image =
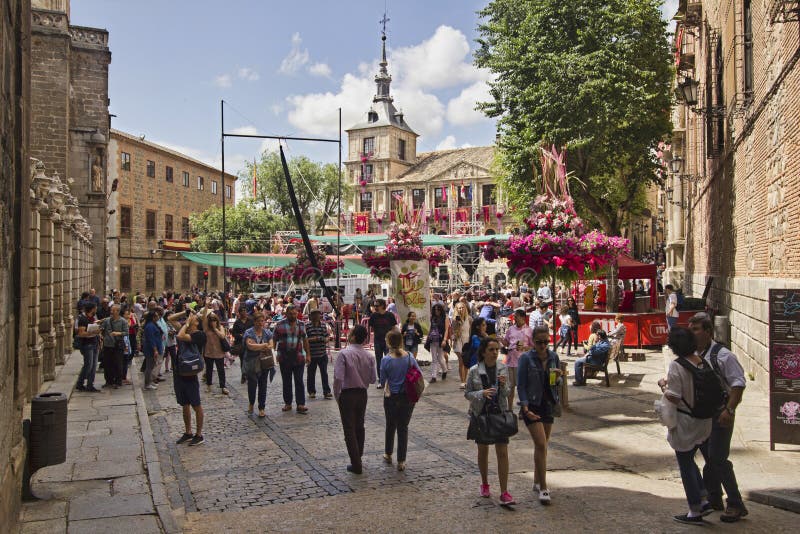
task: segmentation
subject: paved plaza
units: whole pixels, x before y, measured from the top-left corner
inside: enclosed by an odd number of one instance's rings
[[[595,380],[586,388],[569,388],[569,407],[555,425],[547,463],[553,504],[545,508],[532,496],[532,441],[524,430],[512,439],[510,490],[519,504],[509,511],[477,496],[479,482],[475,445],[465,439],[467,425],[466,404],[455,377],[431,385],[415,408],[411,424],[407,471],[400,472],[382,461],[384,421],[381,390],[369,389],[364,475],[352,475],[344,469],[348,462],[335,401],[319,398],[308,401],[309,413],[282,412],[280,374],[270,386],[265,419],[247,415],[246,386],[240,385],[238,364],[228,370],[230,396],[200,386],[206,413],[205,444],[195,447],[174,444],[184,429],[169,379],[152,393],[133,387],[98,394],[72,393],[69,416],[69,451],[67,463],[40,470],[35,476],[34,492],[48,499],[23,506],[23,532],[161,532],[464,532],[468,531],[539,532],[619,531],[621,523],[630,532],[683,532],[693,528],[674,523],[670,516],[686,509],[676,462],[652,411],[659,377],[664,368],[662,353],[652,351],[645,362],[622,362],[622,377],[613,376],[610,389]],[[750,387],[739,410],[732,457],[746,498],[768,502],[767,490],[775,490],[778,498],[797,485],[798,452],[768,452],[768,428],[761,416],[767,410],[767,396],[761,391]],[[750,516],[736,525],[722,525],[716,513],[707,519],[714,530],[795,532],[798,514],[747,500]],[[72,356],[51,389],[70,386],[78,357]],[[489,475],[495,497],[498,492],[496,473]]]

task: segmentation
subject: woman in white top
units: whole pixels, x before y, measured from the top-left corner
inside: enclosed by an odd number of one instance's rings
[[[459,389],[464,389],[468,370],[468,366],[462,361],[462,348],[464,344],[470,341],[470,332],[472,320],[469,313],[467,306],[464,302],[458,301],[455,306],[455,311],[453,319],[451,323],[452,343],[453,350],[456,354],[459,364],[459,371],[461,384]]]
[[[561,353],[561,348],[566,347],[567,351],[567,355],[570,355],[571,341],[572,318],[569,312],[569,307],[566,305],[562,305],[559,311],[559,324],[560,324],[558,332],[559,338],[555,345],[555,349],[557,353]]]
[[[676,427],[668,429],[667,440],[669,444],[675,451],[683,484],[689,507],[689,513],[674,516],[675,521],[686,524],[702,524],[704,516],[710,514],[713,510],[709,502],[700,471],[695,462],[696,452],[699,448],[707,463],[707,440],[712,430],[712,418],[700,419],[693,417],[688,413],[694,405],[694,386],[692,372],[682,365],[681,359],[696,367],[706,365],[701,357],[696,355],[696,342],[692,331],[682,327],[675,327],[669,332],[668,345],[678,358],[670,363],[666,382],[659,382],[667,400],[678,407]]]

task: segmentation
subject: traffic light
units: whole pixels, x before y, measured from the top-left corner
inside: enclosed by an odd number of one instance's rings
[[[203,273],[203,278],[204,280],[208,280],[209,276],[209,272],[208,270],[204,270]]]

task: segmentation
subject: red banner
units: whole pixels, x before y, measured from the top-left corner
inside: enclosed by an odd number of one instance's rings
[[[368,227],[369,213],[356,213],[355,216],[355,232],[361,234],[368,233]]]

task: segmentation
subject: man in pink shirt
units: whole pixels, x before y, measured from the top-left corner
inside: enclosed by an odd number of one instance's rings
[[[508,398],[509,406],[509,410],[513,411],[514,398],[516,390],[518,361],[521,355],[531,349],[533,345],[532,336],[532,330],[528,325],[527,313],[521,308],[514,311],[514,324],[508,328],[502,341],[503,346],[507,348],[507,353],[505,361],[505,365],[509,368],[508,374],[510,393]]]
[[[364,449],[365,433],[365,417],[367,402],[367,388],[376,381],[376,361],[374,355],[363,347],[368,338],[368,331],[363,325],[356,325],[349,335],[347,347],[341,351],[335,362],[334,373],[333,392],[338,403],[345,441],[351,463],[347,466],[347,470],[355,474],[362,474],[362,457]]]

